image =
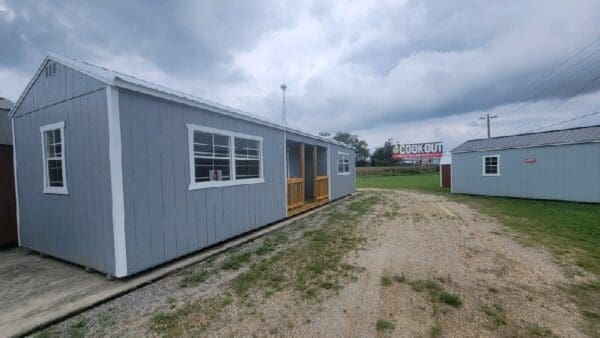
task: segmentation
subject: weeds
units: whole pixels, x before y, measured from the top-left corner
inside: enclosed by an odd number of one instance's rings
[[[387,320],[379,319],[376,323],[376,328],[378,332],[390,332],[394,330],[395,328],[395,324],[392,322]]]
[[[182,288],[195,287],[206,280],[209,276],[209,272],[206,270],[194,271],[188,270],[184,273],[185,277],[180,280],[179,285]]]
[[[496,327],[503,325],[507,325],[506,324],[505,312],[503,308],[500,304],[493,304],[495,305],[491,306],[486,305],[482,306],[481,310],[492,319],[492,324]]]
[[[82,319],[75,323],[69,328],[68,333],[69,337],[77,338],[80,337],[85,337],[87,333],[87,324],[86,320]]]
[[[459,307],[462,303],[460,296],[454,293],[450,293],[445,291],[442,291],[439,295],[439,297],[440,301],[447,304],[455,307]]]
[[[386,286],[388,286],[392,284],[392,278],[388,276],[382,276],[381,279],[381,285]]]
[[[529,326],[527,330],[530,336],[541,337],[547,337],[552,335],[552,331],[548,328],[537,324],[533,324]]]
[[[396,275],[394,276],[394,280],[398,283],[405,283],[407,279],[406,278],[404,274],[404,273],[399,274],[401,275]]]
[[[50,338],[52,335],[52,333],[49,328],[47,328],[37,332],[34,336],[34,338]]]
[[[251,253],[247,252],[243,252],[245,253],[240,253],[232,254],[224,260],[221,264],[221,269],[226,270],[235,270],[239,269],[242,265],[250,261],[251,257]]]
[[[432,325],[430,335],[431,338],[439,337],[440,336],[442,332],[442,327],[438,324],[436,323]]]

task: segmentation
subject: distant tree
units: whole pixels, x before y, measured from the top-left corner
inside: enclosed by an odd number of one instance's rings
[[[319,131],[319,136],[328,138],[332,136],[331,135],[330,133],[325,131],[321,131],[320,133]]]
[[[383,147],[377,147],[373,153],[370,158],[372,166],[392,166],[396,164],[392,157],[394,146],[391,139],[389,139],[384,143]]]
[[[360,164],[365,165],[366,158],[369,158],[370,152],[368,147],[368,143],[364,140],[360,140],[357,135],[346,132],[337,132],[332,138],[337,141],[348,145],[355,148],[356,154],[356,160],[358,166]]]

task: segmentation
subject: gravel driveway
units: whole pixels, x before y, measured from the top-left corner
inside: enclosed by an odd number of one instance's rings
[[[287,240],[276,241],[271,237],[247,244],[238,250],[166,278],[40,332],[47,336],[82,335],[147,336],[175,335],[242,336],[420,336],[476,337],[483,336],[584,336],[578,310],[565,290],[572,281],[563,264],[559,266],[547,252],[539,248],[525,247],[514,240],[508,230],[490,218],[474,211],[465,205],[449,201],[443,197],[413,192],[390,191],[365,191],[298,224],[294,224],[274,235]],[[285,282],[303,275],[293,272],[303,263],[285,265],[289,272],[283,271],[282,283],[264,290],[250,287],[251,293],[236,293],[236,286],[257,268],[263,268],[266,276],[259,275],[259,281],[272,278],[268,263],[305,245],[320,231],[337,225],[351,228],[340,239],[354,244],[349,246],[333,238],[331,243],[343,249],[342,259],[333,267],[328,262],[320,272],[336,282],[324,283],[314,297],[307,297],[306,290],[288,286]],[[376,196],[377,202],[368,209],[352,203]]]

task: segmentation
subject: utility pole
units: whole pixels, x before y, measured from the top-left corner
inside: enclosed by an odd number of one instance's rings
[[[496,115],[490,116],[489,112],[488,114],[487,112],[485,117],[480,117],[480,120],[486,120],[487,122],[487,137],[488,139],[491,137],[490,130],[490,119],[493,119],[499,117]]]
[[[284,127],[287,126],[287,116],[286,99],[285,95],[287,87],[287,86],[284,82],[280,87],[283,93],[282,113],[282,124]]]

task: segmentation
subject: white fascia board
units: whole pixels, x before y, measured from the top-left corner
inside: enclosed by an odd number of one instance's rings
[[[110,173],[112,204],[112,215],[113,231],[115,266],[115,277],[122,277],[127,276],[127,266],[126,243],[124,193],[123,183],[122,160],[122,147],[120,121],[119,102],[119,88],[112,86],[106,86],[108,122],[109,142]]]

